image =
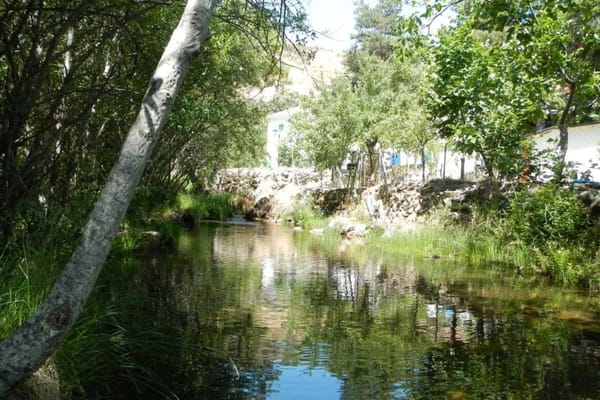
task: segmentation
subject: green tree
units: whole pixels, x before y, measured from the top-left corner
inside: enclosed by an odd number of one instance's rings
[[[305,104],[305,113],[300,115],[295,121],[295,130],[299,137],[299,141],[311,159],[318,168],[323,169],[339,167],[353,146],[359,146],[361,153],[366,155],[366,172],[370,177],[378,170],[379,147],[389,147],[396,143],[395,137],[399,134],[399,116],[403,111],[403,98],[393,85],[393,64],[379,60],[375,57],[365,56],[359,62],[360,80],[353,83],[348,77],[339,77],[328,87],[323,87],[318,97],[308,100]]]
[[[522,145],[525,133],[530,130],[537,115],[538,105],[536,96],[532,95],[535,87],[520,67],[510,62],[514,55],[511,49],[502,46],[502,35],[498,40],[492,36],[476,31],[467,23],[457,28],[448,30],[440,35],[439,42],[434,49],[433,99],[429,106],[441,136],[451,138],[457,149],[469,154],[476,153],[482,157],[488,176],[492,179],[514,176],[518,173]]]
[[[57,224],[47,221],[60,221],[65,241],[73,240],[112,166],[126,133],[125,128],[137,113],[137,100],[144,94],[149,76],[179,15],[179,6],[171,2],[133,2],[121,0],[85,1],[14,1],[6,1],[0,9],[0,70],[5,82],[0,88],[0,233],[3,242],[10,236],[37,233],[42,237]],[[260,7],[251,2],[236,0],[220,4],[217,15],[210,23],[216,37],[206,49],[207,57],[200,61],[182,90],[180,100],[183,107],[177,108],[175,117],[167,127],[168,134],[162,137],[150,162],[152,167],[142,181],[143,190],[152,192],[152,186],[160,186],[162,193],[176,190],[189,181],[200,187],[214,169],[244,163],[250,164],[261,158],[262,144],[261,117],[265,112],[244,97],[249,87],[261,87],[271,84],[280,75],[278,60],[282,43],[300,36],[306,29],[306,17],[297,0],[287,0],[288,8],[280,8],[271,2]]]
[[[404,0],[379,0],[375,5],[371,6],[363,0],[357,2],[355,9],[355,20],[356,30],[354,51],[361,51],[376,56],[385,61],[394,55],[394,50],[398,37],[398,22],[402,17],[402,13]]]
[[[379,168],[380,149],[402,149],[420,154],[424,161],[425,147],[435,135],[424,103],[429,91],[426,76],[426,61],[421,60],[415,49],[414,56],[397,56],[395,50],[398,43],[398,27],[401,20],[402,1],[384,0],[371,7],[363,2],[359,4],[356,17],[358,27],[357,44],[346,56],[347,76],[338,79],[329,87],[323,88],[320,97],[310,100],[305,107],[309,112],[296,122],[296,127],[304,147],[312,160],[320,169],[338,167],[349,153],[351,147],[359,146],[361,154],[366,154],[365,173],[372,178]],[[403,46],[416,46],[415,42],[404,41]],[[423,178],[426,173],[423,164]]]
[[[168,33],[167,25],[172,26],[177,17],[171,9],[156,4],[115,1],[83,2],[54,1],[49,3],[34,1],[8,1],[0,9],[0,18],[3,28],[0,33],[0,68],[5,82],[0,88],[0,225],[2,234],[14,231],[16,216],[21,208],[34,206],[43,197],[51,213],[66,202],[71,203],[94,196],[108,172],[125,134],[121,126],[135,115],[136,104],[133,99],[141,96],[153,67],[149,60],[158,58]],[[148,36],[144,34],[151,27],[155,34]],[[81,207],[87,208],[91,202],[87,200]]]
[[[261,102],[248,99],[246,94],[250,88],[256,88],[271,84],[278,78],[279,69],[273,68],[273,57],[276,53],[277,42],[273,40],[262,46],[259,34],[248,35],[232,24],[217,21],[213,25],[214,39],[208,42],[203,52],[204,56],[197,64],[183,88],[178,107],[174,111],[150,162],[151,167],[145,177],[144,186],[148,188],[159,188],[163,192],[168,187],[173,194],[191,183],[196,189],[203,189],[215,171],[222,168],[255,165],[263,157],[264,141],[264,120],[267,110]],[[276,30],[264,20],[259,28],[269,37],[277,34]],[[221,9],[220,14],[231,14],[234,2],[230,2],[227,7]],[[208,75],[214,76],[209,80],[202,78]],[[258,9],[248,13],[259,13]]]
[[[293,134],[297,136],[298,146],[303,149],[311,164],[321,171],[340,167],[349,151],[350,147],[356,140],[357,124],[352,107],[354,95],[349,81],[344,77],[334,80],[330,86],[322,87],[318,96],[312,99],[305,99],[303,106],[304,111],[295,115],[292,120],[293,128]]]
[[[561,181],[564,174],[564,161],[568,144],[568,125],[598,116],[599,74],[600,59],[598,48],[599,4],[590,0],[556,1],[552,0],[536,2],[497,0],[491,1],[472,0],[464,3],[460,10],[462,17],[459,21],[460,27],[441,41],[437,62],[440,71],[446,71],[446,76],[438,79],[436,93],[442,97],[434,113],[446,133],[455,130],[459,139],[480,135],[482,144],[490,137],[490,145],[497,141],[495,132],[485,132],[480,129],[469,132],[469,123],[473,118],[469,118],[465,127],[460,126],[466,121],[460,115],[469,115],[469,110],[479,112],[486,109],[479,107],[481,87],[475,80],[482,78],[488,93],[496,87],[500,89],[500,93],[494,95],[498,113],[485,118],[485,125],[508,126],[507,132],[512,132],[516,129],[527,132],[528,123],[543,115],[559,126],[560,134],[554,180]],[[511,97],[523,102],[528,114],[518,116],[518,105],[512,104]],[[476,32],[484,32],[485,41],[468,39]],[[457,63],[444,57],[460,56]],[[462,75],[471,77],[471,85],[467,79],[457,79]],[[493,79],[484,79],[486,71],[492,75]],[[507,79],[498,79],[500,73],[507,75]],[[453,53],[450,44],[457,48]],[[510,92],[505,91],[507,82]],[[487,40],[495,36],[498,40]],[[466,63],[472,62],[472,68]]]
[[[557,145],[557,161],[554,171],[556,181],[560,181],[564,178],[565,158],[568,146],[568,126],[583,121],[597,115],[600,92],[600,42],[598,34],[600,9],[598,2],[586,0],[574,1],[545,1],[526,5],[522,1],[511,7],[505,1],[495,2],[485,7],[503,7],[511,11],[509,16],[493,21],[497,29],[505,29],[510,33],[513,41],[514,56],[521,54],[517,59],[524,70],[530,75],[545,83],[543,102],[548,113],[556,113],[554,118],[550,117],[558,127],[560,133]],[[486,17],[487,13],[481,12],[481,16]]]

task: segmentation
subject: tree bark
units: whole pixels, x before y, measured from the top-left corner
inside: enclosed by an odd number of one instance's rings
[[[569,140],[568,124],[570,119],[571,111],[575,97],[575,93],[577,89],[577,84],[571,81],[568,86],[569,90],[567,101],[558,124],[559,131],[558,150],[557,158],[555,161],[556,164],[554,168],[554,181],[557,183],[561,183],[564,177],[566,162],[566,156],[568,148],[568,138]]]
[[[54,351],[62,339],[75,322],[92,290],[132,197],[134,190],[170,112],[176,95],[193,59],[199,52],[202,45],[210,36],[208,25],[215,5],[215,0],[188,0],[182,16],[167,45],[150,82],[149,87],[143,99],[140,111],[125,140],[120,155],[94,208],[84,229],[81,240],[47,299],[33,315],[13,334],[0,344],[0,398],[18,383],[32,374]]]

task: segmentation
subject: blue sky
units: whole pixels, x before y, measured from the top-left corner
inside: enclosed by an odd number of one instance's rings
[[[316,41],[315,45],[319,47],[338,49],[346,49],[350,47],[351,41],[350,37],[354,29],[354,0],[303,0],[312,25],[317,31],[326,33],[326,36],[322,36]],[[370,0],[366,2],[372,5],[378,2],[375,0]]]

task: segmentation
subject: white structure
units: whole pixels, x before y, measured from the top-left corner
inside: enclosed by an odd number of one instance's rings
[[[426,173],[427,179],[443,178],[456,179],[464,178],[469,179],[475,178],[477,174],[482,173],[481,167],[481,163],[478,157],[474,155],[470,156],[463,153],[453,151],[449,145],[446,150],[433,151],[427,150],[425,155]],[[419,154],[388,150],[384,152],[384,163],[386,168],[392,171],[396,168],[404,168],[409,180],[421,181],[422,160]]]
[[[577,173],[577,179],[588,179],[595,182],[600,182],[600,123],[569,127],[568,147],[565,162],[572,163]],[[538,132],[533,138],[535,149],[539,151],[556,149],[559,136],[559,131],[557,127],[553,127]]]
[[[288,138],[291,127],[291,117],[296,113],[300,111],[300,107],[296,107],[276,113],[267,116],[267,136],[266,149],[268,166],[272,168],[279,168],[279,155],[278,150],[280,142]]]
[[[292,52],[287,52],[283,57],[288,70],[287,82],[280,88],[272,87],[263,89],[258,92],[251,92],[248,97],[266,100],[271,99],[277,95],[280,89],[284,92],[302,95],[311,95],[318,91],[318,86],[330,82],[344,71],[343,61],[344,55],[343,51],[316,49],[310,60],[304,60]],[[300,110],[299,106],[276,113],[267,116],[267,136],[266,153],[268,166],[275,168],[279,167],[278,152],[280,141],[288,137],[291,117]]]

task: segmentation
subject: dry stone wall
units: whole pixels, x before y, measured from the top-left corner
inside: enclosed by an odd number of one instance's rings
[[[498,190],[482,182],[467,182],[456,180],[432,180],[425,184],[411,183],[403,183],[391,185],[379,185],[360,190],[354,190],[343,188],[332,188],[330,176],[320,174],[312,170],[284,168],[279,169],[251,168],[223,170],[218,173],[212,190],[218,192],[230,192],[245,196],[254,207],[251,217],[269,220],[279,220],[287,213],[291,213],[301,202],[309,202],[319,209],[327,216],[336,215],[344,217],[343,227],[349,226],[347,219],[357,207],[362,206],[366,209],[371,226],[378,226],[388,230],[410,228],[435,207],[444,207],[452,217],[461,220],[469,220],[472,205],[483,202],[494,202],[498,204],[509,201],[505,196],[510,190],[506,188]],[[574,188],[590,210],[593,220],[600,221],[600,190],[596,188]]]
[[[219,171],[211,190],[215,192],[226,192],[235,193],[247,197],[254,206],[254,212],[252,216],[263,219],[276,220],[287,212],[291,212],[301,201],[309,202],[322,211],[324,215],[344,214],[349,212],[358,205],[364,205],[373,223],[381,225],[387,225],[415,221],[435,205],[443,203],[458,210],[458,205],[465,200],[466,193],[476,188],[475,184],[449,180],[430,182],[426,185],[416,184],[380,185],[363,190],[353,190],[345,188],[331,188],[331,181],[330,177],[308,169],[297,169],[285,168],[277,169],[255,168],[241,168]]]

